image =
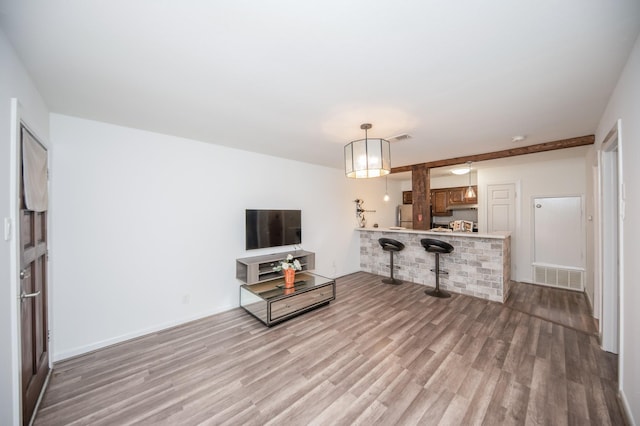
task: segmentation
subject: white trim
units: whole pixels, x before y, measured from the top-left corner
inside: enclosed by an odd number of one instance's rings
[[[624,331],[624,304],[620,302],[624,299],[624,208],[625,210],[622,188],[624,184],[623,173],[622,121],[618,119],[603,141],[599,151],[601,160],[599,164],[602,182],[600,195],[601,207],[603,214],[599,225],[603,248],[601,255],[602,261],[602,281],[601,285],[602,311],[601,323],[602,337],[601,341],[603,349],[611,350],[611,336],[606,335],[606,321],[612,322],[611,318],[607,319],[605,299],[606,293],[604,288],[606,284],[605,273],[613,273],[617,276],[617,350],[619,355],[618,362],[618,390],[622,389],[624,385],[624,343],[622,338]],[[617,258],[611,260],[612,247],[607,248],[607,243],[611,244],[610,237],[608,239],[605,227],[611,223],[605,223],[605,209],[611,206],[605,202],[604,191],[608,188],[604,187],[606,172],[612,169],[606,164],[615,158],[617,170],[617,184],[615,191],[618,203],[616,217],[606,216],[617,222],[616,244]],[[615,157],[606,154],[616,152]],[[609,303],[615,303],[616,300],[609,300]],[[615,265],[612,270],[611,265]]]
[[[12,394],[14,398],[13,411],[13,424],[22,424],[22,406],[21,377],[20,372],[21,368],[20,317],[18,297],[19,281],[19,246],[20,224],[18,207],[19,157],[20,114],[21,108],[18,99],[12,98],[11,102],[10,165],[10,188],[9,193],[10,215],[13,225],[12,240],[10,244],[10,306],[11,328],[11,374]]]
[[[632,426],[636,426],[632,413],[631,408],[625,393],[621,387],[619,390],[619,398],[621,402],[621,404],[626,416],[626,418],[630,423]]]
[[[594,262],[593,279],[593,296],[592,313],[594,317],[598,319],[598,335],[601,342],[602,338],[602,298],[601,294],[602,282],[602,229],[601,225],[602,209],[601,193],[602,189],[601,175],[600,171],[602,166],[602,158],[601,151],[596,151],[596,158],[597,164],[595,167],[594,175],[595,178],[593,191],[594,201],[593,199],[594,206],[593,237],[593,258]]]
[[[624,273],[625,269],[624,238],[625,201],[623,188],[625,184],[624,180],[623,167],[624,163],[623,158],[623,145],[622,120],[618,119],[616,124],[617,126],[618,150],[618,197],[619,201],[618,234],[618,251],[619,301],[625,300],[625,277]],[[624,303],[619,302],[619,348],[618,371],[618,388],[620,392],[623,388],[624,384],[624,360],[625,356],[624,345],[625,326],[624,319],[625,318]]]
[[[187,323],[205,318],[219,313],[228,311],[237,307],[237,305],[232,305],[204,312],[178,320],[171,321],[136,331],[100,341],[70,349],[63,352],[57,353],[49,358],[54,358],[53,362],[59,362],[77,356],[86,354],[93,351],[117,344],[121,343],[153,333],[165,330],[173,327],[182,325]]]

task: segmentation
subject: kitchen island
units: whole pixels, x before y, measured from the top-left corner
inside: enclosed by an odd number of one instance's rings
[[[511,287],[510,276],[511,265],[510,232],[483,233],[463,232],[441,232],[421,230],[380,228],[356,228],[360,235],[360,267],[364,271],[383,276],[389,276],[389,254],[381,249],[378,238],[392,238],[405,244],[405,249],[395,254],[394,263],[396,267],[393,275],[400,280],[427,285],[431,287],[435,287],[435,274],[429,270],[435,266],[435,254],[426,252],[420,243],[422,238],[431,238],[444,241],[454,246],[454,252],[440,256],[440,268],[450,273],[440,276],[440,287],[446,290],[503,303],[507,299]]]

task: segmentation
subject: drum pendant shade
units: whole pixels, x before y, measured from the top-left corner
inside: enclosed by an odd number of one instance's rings
[[[351,142],[344,147],[345,169],[346,176],[350,178],[370,178],[383,176],[389,174],[391,169],[390,160],[390,142],[384,139],[378,138],[369,139],[367,132],[373,125],[366,123],[361,125],[361,129],[365,130],[365,139],[356,140]]]

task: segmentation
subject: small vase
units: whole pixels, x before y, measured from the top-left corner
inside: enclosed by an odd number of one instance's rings
[[[285,288],[290,288],[294,287],[295,275],[295,269],[291,268],[284,270],[285,284]]]

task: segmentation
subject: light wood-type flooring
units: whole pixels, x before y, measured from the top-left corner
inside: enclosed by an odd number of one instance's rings
[[[589,306],[583,293],[569,290],[556,289],[532,284],[515,282],[505,305],[513,309],[575,329],[586,333],[597,334],[597,322],[591,315]]]
[[[450,299],[435,299],[424,294],[424,286],[408,283],[397,286],[382,284],[379,276],[361,272],[337,279],[337,299],[329,305],[269,329],[239,308],[56,364],[55,369],[35,422],[36,425],[101,424],[119,425],[132,424],[328,425],[375,424],[387,425],[562,424],[594,425],[625,424],[616,398],[617,357],[600,350],[594,334],[582,332],[505,305],[456,294]],[[554,289],[545,289],[550,299],[557,297]]]

